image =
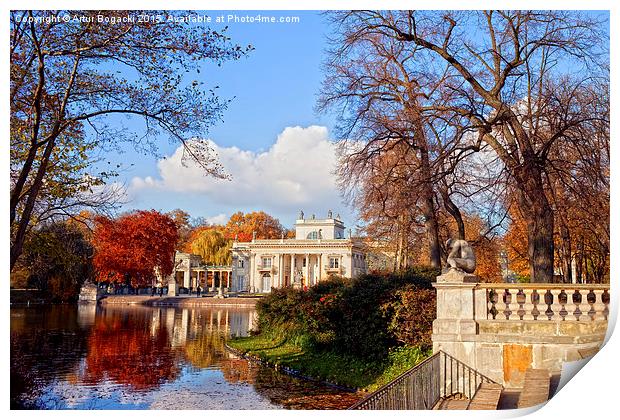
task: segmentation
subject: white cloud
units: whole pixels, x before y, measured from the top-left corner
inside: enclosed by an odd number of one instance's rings
[[[203,218],[207,224],[214,225],[224,225],[228,222],[229,218],[225,213],[221,213],[215,216],[207,217]]]
[[[284,209],[316,208],[324,209],[341,207],[341,202],[335,182],[336,147],[329,139],[327,127],[311,126],[304,128],[297,126],[285,128],[278,136],[275,143],[265,152],[242,150],[237,147],[222,147],[209,139],[209,144],[217,154],[219,161],[227,173],[231,175],[232,180],[220,180],[205,176],[202,169],[191,162],[181,163],[183,151],[181,146],[170,156],[158,162],[158,177],[134,178],[131,182],[130,191],[133,196],[139,196],[141,192],[156,191],[190,194],[199,199],[204,198],[221,206]],[[220,221],[225,220],[224,213],[211,218]]]

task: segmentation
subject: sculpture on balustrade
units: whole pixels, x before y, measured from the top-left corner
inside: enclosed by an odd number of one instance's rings
[[[450,270],[454,269],[460,271],[470,274],[474,272],[476,267],[476,261],[473,249],[468,243],[467,241],[460,239],[449,239],[446,243],[446,247],[449,251],[447,259],[447,264]]]

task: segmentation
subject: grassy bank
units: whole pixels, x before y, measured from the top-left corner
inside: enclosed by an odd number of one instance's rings
[[[352,279],[334,277],[304,290],[287,287],[274,290],[256,303],[258,318],[256,326],[257,335],[247,338],[233,340],[230,345],[240,351],[259,358],[266,362],[295,370],[304,375],[349,387],[372,391],[393,379],[428,356],[431,346],[432,323],[435,313],[435,292],[430,283],[438,273],[425,267],[394,274],[369,274]]]
[[[321,380],[352,388],[356,388],[367,391],[373,391],[392,380],[405,371],[414,366],[430,355],[430,351],[424,351],[417,347],[404,346],[390,350],[387,357],[382,360],[366,360],[355,356],[340,354],[335,352],[306,350],[286,340],[272,338],[261,335],[250,337],[238,338],[228,342],[230,346],[246,354],[257,357],[266,362],[276,365],[293,369],[305,375]]]

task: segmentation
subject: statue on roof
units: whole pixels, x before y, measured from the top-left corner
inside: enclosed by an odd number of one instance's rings
[[[298,219],[303,220],[304,218],[304,214],[303,210],[300,210],[300,212],[298,218]]]
[[[332,210],[330,210],[332,209],[328,210],[327,217],[328,219],[332,219],[333,217]]]

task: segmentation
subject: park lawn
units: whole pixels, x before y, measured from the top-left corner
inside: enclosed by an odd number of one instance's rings
[[[370,361],[333,352],[303,350],[302,348],[284,340],[258,335],[254,336],[234,339],[228,342],[229,346],[246,354],[256,357],[270,364],[293,369],[304,375],[320,380],[351,388],[372,392],[395,378],[407,370],[413,367],[430,355],[430,351],[425,351],[417,347],[404,346],[392,349],[386,359]]]

